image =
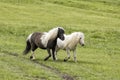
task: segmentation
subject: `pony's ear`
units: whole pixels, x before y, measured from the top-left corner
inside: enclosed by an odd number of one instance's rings
[[[58,28],[58,32],[61,33],[63,33],[64,35],[65,32],[63,28]]]

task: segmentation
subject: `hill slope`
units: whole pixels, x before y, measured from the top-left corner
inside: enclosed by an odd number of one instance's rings
[[[120,0],[96,0],[98,1],[90,0],[35,0],[0,0],[0,79],[3,80],[64,80],[74,80],[111,80],[119,80],[120,78],[120,57],[120,42],[120,14]],[[62,26],[65,30],[66,34],[69,34],[76,31],[81,31],[85,33],[85,40],[86,46],[82,47],[78,45],[77,50],[77,63],[74,63],[72,56],[73,55],[71,52],[71,59],[67,62],[63,62],[63,60],[67,55],[65,51],[59,51],[57,57],[58,55],[58,61],[53,61],[52,58],[45,62],[45,61],[42,60],[47,56],[47,51],[41,49],[37,49],[35,53],[36,53],[36,58],[38,58],[34,61],[30,61],[28,57],[32,54],[28,54],[27,56],[22,55],[22,51],[24,50],[25,46],[25,42],[26,38],[30,33],[38,31],[41,32],[48,31],[52,28],[58,26]]]

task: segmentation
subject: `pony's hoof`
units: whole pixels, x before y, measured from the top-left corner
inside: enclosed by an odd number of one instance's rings
[[[30,60],[35,60],[35,57],[31,56],[30,55]]]
[[[64,59],[64,62],[67,62],[67,59]]]
[[[58,60],[58,58],[55,59]]]
[[[58,59],[54,58],[53,61],[56,61]]]
[[[30,56],[30,60],[34,59],[33,58],[33,56]]]
[[[49,60],[45,58],[44,61],[45,61]]]

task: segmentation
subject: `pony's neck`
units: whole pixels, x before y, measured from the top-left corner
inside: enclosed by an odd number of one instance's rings
[[[55,39],[58,33],[58,28],[53,28],[55,29],[50,30],[46,36],[47,41],[48,40],[51,39]]]
[[[55,29],[50,30],[47,34],[43,35],[42,40],[42,45],[43,43],[44,47],[48,47],[47,46],[49,40],[54,40],[58,38],[56,38],[58,34],[58,28],[53,28]]]

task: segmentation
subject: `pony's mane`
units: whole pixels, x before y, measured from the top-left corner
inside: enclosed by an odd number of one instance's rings
[[[46,39],[53,39],[57,36],[58,32],[58,28],[54,28],[50,30],[46,36]]]
[[[51,39],[55,39],[58,33],[58,28],[62,28],[61,27],[57,27],[52,29],[46,33],[41,37],[42,43],[44,46],[45,47],[46,47],[49,40]]]

